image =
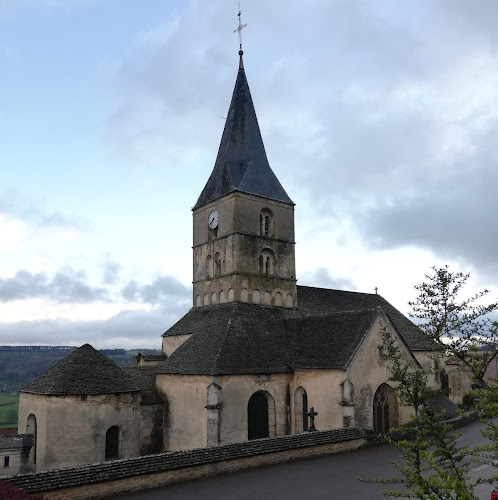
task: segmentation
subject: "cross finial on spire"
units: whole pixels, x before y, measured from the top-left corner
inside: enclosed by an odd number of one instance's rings
[[[238,23],[238,27],[233,31],[234,33],[238,32],[239,42],[239,54],[240,58],[239,65],[239,69],[244,69],[243,67],[242,54],[243,56],[242,43],[242,32],[243,28],[247,26],[247,24],[242,24],[241,17],[241,13],[240,2],[239,2]]]

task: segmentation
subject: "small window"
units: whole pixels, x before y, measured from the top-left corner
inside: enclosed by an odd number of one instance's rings
[[[5,456],[4,459],[4,467],[9,467],[10,463],[10,456]]]
[[[270,276],[275,274],[275,259],[273,251],[270,249],[264,249],[261,253],[258,260],[259,273]]]
[[[217,277],[221,276],[221,257],[219,253],[217,252],[212,260],[212,275],[213,277]]]
[[[274,230],[273,229],[273,214],[270,210],[265,208],[261,211],[260,216],[260,235],[266,237],[273,237]]]

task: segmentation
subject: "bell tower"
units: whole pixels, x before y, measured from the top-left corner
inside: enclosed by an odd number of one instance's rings
[[[294,230],[294,204],[283,188],[269,165],[245,73],[241,49],[239,55],[239,66],[235,86],[214,168],[193,209],[193,306],[198,307],[234,301],[281,307],[296,307],[295,247]]]

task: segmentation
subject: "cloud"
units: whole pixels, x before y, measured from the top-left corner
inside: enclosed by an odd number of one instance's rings
[[[41,228],[68,228],[82,230],[88,230],[91,226],[90,221],[81,217],[73,216],[69,216],[56,212],[47,211],[43,206],[44,202],[40,202],[36,204],[32,202],[27,202],[17,193],[13,191],[8,191],[0,194],[0,213],[18,218]]]
[[[333,289],[355,291],[356,287],[351,279],[339,277],[333,277],[328,269],[324,267],[320,267],[312,271],[302,275],[299,280],[300,284],[323,288],[329,288]]]
[[[172,300],[180,303],[184,303],[190,300],[192,295],[191,288],[184,285],[174,277],[168,276],[160,276],[154,280],[151,284],[144,285],[140,285],[135,281],[130,281],[123,287],[122,292],[123,298],[131,302],[147,303],[153,305],[161,305],[170,304]]]
[[[108,300],[108,293],[105,288],[93,287],[85,283],[86,277],[84,271],[76,271],[70,268],[57,272],[51,279],[44,273],[33,274],[24,270],[19,271],[11,278],[0,278],[0,301],[5,302],[35,298],[44,298],[60,303],[87,303],[104,300]]]
[[[102,283],[108,285],[112,285],[117,283],[119,278],[119,271],[121,270],[121,266],[118,263],[107,260],[103,265],[103,274]]]
[[[161,334],[171,326],[187,311],[188,307],[172,303],[169,307],[150,311],[138,310],[125,310],[107,320],[81,321],[72,321],[65,319],[57,319],[38,321],[24,321],[16,323],[0,323],[0,344],[12,345],[14,338],[17,345],[35,344],[64,345],[71,345],[80,346],[87,342],[98,348],[161,348]]]

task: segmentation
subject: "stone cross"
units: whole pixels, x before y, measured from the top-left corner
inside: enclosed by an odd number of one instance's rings
[[[314,410],[314,407],[311,407],[309,412],[306,414],[310,419],[310,424],[308,428],[308,431],[316,431],[315,425],[314,424],[315,416],[319,414]]]

